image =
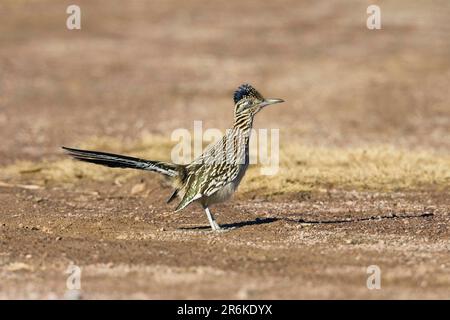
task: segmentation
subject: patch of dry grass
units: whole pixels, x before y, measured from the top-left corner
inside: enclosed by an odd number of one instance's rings
[[[310,191],[322,191],[333,188],[378,191],[415,190],[432,186],[444,189],[450,187],[450,155],[439,155],[435,153],[424,151],[411,151],[401,150],[388,146],[375,146],[368,148],[329,148],[307,147],[299,145],[293,145],[281,150],[280,158],[281,160],[279,173],[273,177],[261,176],[256,168],[251,168],[248,173],[246,181],[243,185],[242,192],[259,192],[268,195],[272,195]]]
[[[139,173],[138,171],[130,170],[116,170],[105,167],[75,161],[68,157],[56,161],[45,161],[37,163],[26,161],[19,162],[1,169],[0,180],[17,180],[40,184],[59,183],[73,183],[86,179],[97,181],[108,181],[120,177],[122,181]],[[76,147],[83,149],[96,150],[100,150],[108,152],[126,154],[144,158],[166,160],[170,160],[170,151],[173,146],[171,141],[163,137],[151,135],[144,135],[139,141],[129,146],[121,140],[102,137],[94,137],[85,142],[78,144]]]
[[[275,176],[262,176],[258,165],[251,166],[241,186],[241,193],[246,194],[250,193],[265,196],[272,196],[313,191],[325,191],[329,189],[347,189],[376,191],[415,190],[431,187],[448,190],[450,183],[450,156],[427,151],[414,151],[402,150],[388,146],[374,146],[367,148],[342,148],[310,147],[299,145],[292,145],[288,147],[281,145],[280,168]],[[1,169],[0,181],[17,181],[42,185],[50,184],[75,183],[88,180],[107,181],[119,178],[123,181],[140,173],[139,171],[112,169],[78,162],[68,158],[52,162],[45,161],[40,163],[20,162]],[[149,159],[170,160],[171,150],[175,143],[162,136],[145,135],[137,142],[130,146],[119,140],[107,138],[94,138],[78,146],[81,148],[94,149],[126,154]]]

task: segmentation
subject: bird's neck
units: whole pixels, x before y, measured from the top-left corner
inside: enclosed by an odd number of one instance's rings
[[[232,134],[237,157],[242,164],[247,163],[248,158],[249,154],[249,143],[253,122],[253,118],[254,118],[252,114],[242,114],[235,117],[235,122],[232,130],[233,134]]]
[[[236,115],[233,127],[233,130],[238,131],[239,131],[243,134],[249,134],[252,128],[253,122],[253,115],[249,113],[245,113],[245,114]]]

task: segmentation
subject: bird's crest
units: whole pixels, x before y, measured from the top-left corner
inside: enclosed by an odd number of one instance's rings
[[[252,97],[260,100],[264,100],[261,94],[254,88],[251,85],[247,84],[242,84],[234,93],[234,100],[235,104],[242,100],[242,99]]]

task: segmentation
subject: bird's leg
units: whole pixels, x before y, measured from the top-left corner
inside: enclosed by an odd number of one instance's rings
[[[217,231],[221,230],[220,226],[218,225],[210,211],[208,207],[206,206],[204,206],[204,209],[206,213],[210,224],[213,231]]]

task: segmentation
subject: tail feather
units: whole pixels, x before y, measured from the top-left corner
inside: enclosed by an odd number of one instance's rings
[[[126,156],[103,152],[83,150],[71,148],[62,147],[68,154],[78,160],[86,162],[93,163],[110,167],[121,168],[130,168],[151,171],[157,172],[169,176],[173,177],[178,175],[177,165],[165,162],[148,160]]]

